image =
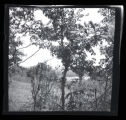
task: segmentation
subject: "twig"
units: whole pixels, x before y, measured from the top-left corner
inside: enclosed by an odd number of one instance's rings
[[[37,51],[27,58],[23,61],[18,63],[14,64],[8,68],[10,68],[13,67],[18,64],[20,64],[24,62],[35,55],[41,48],[40,47]]]
[[[18,50],[21,49],[26,48],[32,45],[33,44],[30,44],[24,47],[16,49]]]
[[[30,56],[23,61],[17,64],[20,64],[24,62],[36,54],[41,48],[40,48]]]

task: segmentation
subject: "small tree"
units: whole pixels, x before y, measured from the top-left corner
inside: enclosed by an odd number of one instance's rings
[[[27,74],[30,78],[31,77],[32,94],[33,100],[33,109],[36,110],[38,109],[41,110],[45,107],[47,107],[46,104],[49,96],[51,92],[51,90],[53,86],[54,82],[58,81],[57,80],[57,77],[55,73],[51,68],[52,67],[50,67],[43,63],[39,63],[38,65],[30,69]]]
[[[32,19],[33,15],[33,13],[32,9],[29,9],[17,7],[10,7],[9,10],[9,49],[8,62],[9,76],[12,76],[10,75],[16,71],[17,70],[15,70],[19,63],[20,62],[22,61],[21,57],[24,56],[24,53],[20,51],[19,47],[23,45],[23,43],[20,39],[20,35],[18,38],[17,36],[21,33],[22,33],[24,29],[20,29],[22,28],[21,25],[22,27],[21,23],[24,22],[24,24],[30,20],[28,19]]]
[[[76,23],[77,19],[81,18],[82,16],[82,14],[77,16],[76,15],[74,12],[74,8],[69,9],[65,8],[48,8],[46,9],[47,8],[43,9],[43,12],[45,15],[46,16],[52,20],[53,28],[53,36],[51,32],[50,35],[50,37],[48,37],[48,41],[49,40],[59,41],[59,45],[60,46],[56,47],[51,46],[51,49],[52,53],[62,60],[63,66],[64,66],[64,70],[62,74],[61,87],[62,94],[61,98],[62,104],[62,110],[65,110],[65,89],[64,91],[66,80],[66,76],[68,69],[69,68],[72,61],[71,57],[71,53],[73,41],[75,39],[76,35],[71,32],[71,31],[75,30],[77,26]],[[69,43],[66,43],[64,42],[64,38],[66,38],[68,42]]]

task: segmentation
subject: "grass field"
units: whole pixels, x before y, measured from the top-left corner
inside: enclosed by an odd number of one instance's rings
[[[28,105],[32,102],[31,99],[32,101],[31,96],[32,98],[31,91],[31,87],[30,83],[28,83],[17,81],[12,81],[12,82],[9,87],[9,111],[17,111],[26,110],[30,110],[29,106]]]
[[[16,79],[12,79],[14,80],[10,83],[9,88],[9,111],[31,111],[33,110],[32,106],[33,108],[32,102],[33,104],[31,90],[31,86],[30,82],[20,81],[19,80],[17,81]],[[60,84],[55,83],[51,91],[53,95],[61,97],[61,92],[60,87],[59,89]],[[85,81],[83,85],[85,86],[85,88],[91,88],[92,90],[92,87],[98,86],[100,85],[96,85],[91,81]],[[65,91],[65,95],[67,95],[70,91],[66,86]],[[68,77],[67,80],[67,81],[66,85],[70,83],[72,78]],[[87,90],[89,89],[87,89],[85,92],[85,95],[86,93],[88,94],[91,92]],[[94,98],[90,98],[91,101],[95,98],[93,97]],[[87,98],[89,101],[89,97]],[[86,100],[86,95],[85,97]]]
[[[21,81],[14,79],[13,80],[10,84],[9,87],[9,92],[8,90],[9,96],[9,111],[28,111],[32,110],[32,97],[31,90],[31,86],[30,82]],[[57,95],[60,96],[60,90],[56,84],[55,84],[52,90],[52,93],[57,96]],[[68,89],[65,89],[65,93],[67,94],[69,92]]]

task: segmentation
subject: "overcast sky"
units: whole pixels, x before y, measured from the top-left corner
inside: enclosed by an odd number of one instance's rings
[[[38,62],[43,62],[49,59],[52,59],[46,63],[54,68],[59,66],[59,64],[62,68],[62,65],[61,60],[57,59],[56,57],[52,57],[50,51],[46,49],[42,49],[32,57],[25,62],[24,62],[21,64],[20,65],[24,67],[28,67],[32,66],[37,65]],[[98,13],[97,13],[99,9],[97,8],[86,8],[84,12],[84,15],[86,15],[88,13],[90,14],[87,16],[84,16],[83,19],[81,19],[80,24],[83,24],[84,22],[93,21],[94,23],[98,23],[104,18]],[[31,55],[36,51],[38,50],[38,47],[37,47],[33,45],[29,47],[22,50],[26,56],[25,55],[22,59],[24,60]],[[96,64],[94,65],[98,65],[98,63],[100,60],[100,59],[104,58],[104,55],[100,55],[99,46],[98,46],[94,48],[94,50],[96,53],[96,55],[94,56],[92,56],[88,53],[87,52],[88,58],[88,59],[95,58],[96,60]],[[49,20],[49,19],[42,14],[42,11],[38,10],[39,11],[36,11],[34,15],[35,15],[35,19],[38,20],[42,20],[43,24],[47,24]],[[27,46],[30,42],[30,37],[28,36],[24,37],[21,37],[21,39],[23,42],[23,46]],[[106,44],[105,42],[104,44]]]

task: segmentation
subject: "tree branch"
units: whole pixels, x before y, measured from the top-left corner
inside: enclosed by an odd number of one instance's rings
[[[24,62],[35,55],[38,51],[40,51],[41,48],[40,48],[30,56],[23,61],[19,63],[16,64],[20,64]]]
[[[24,47],[16,49],[18,50],[21,49],[26,48],[32,45],[33,44],[30,44]]]

